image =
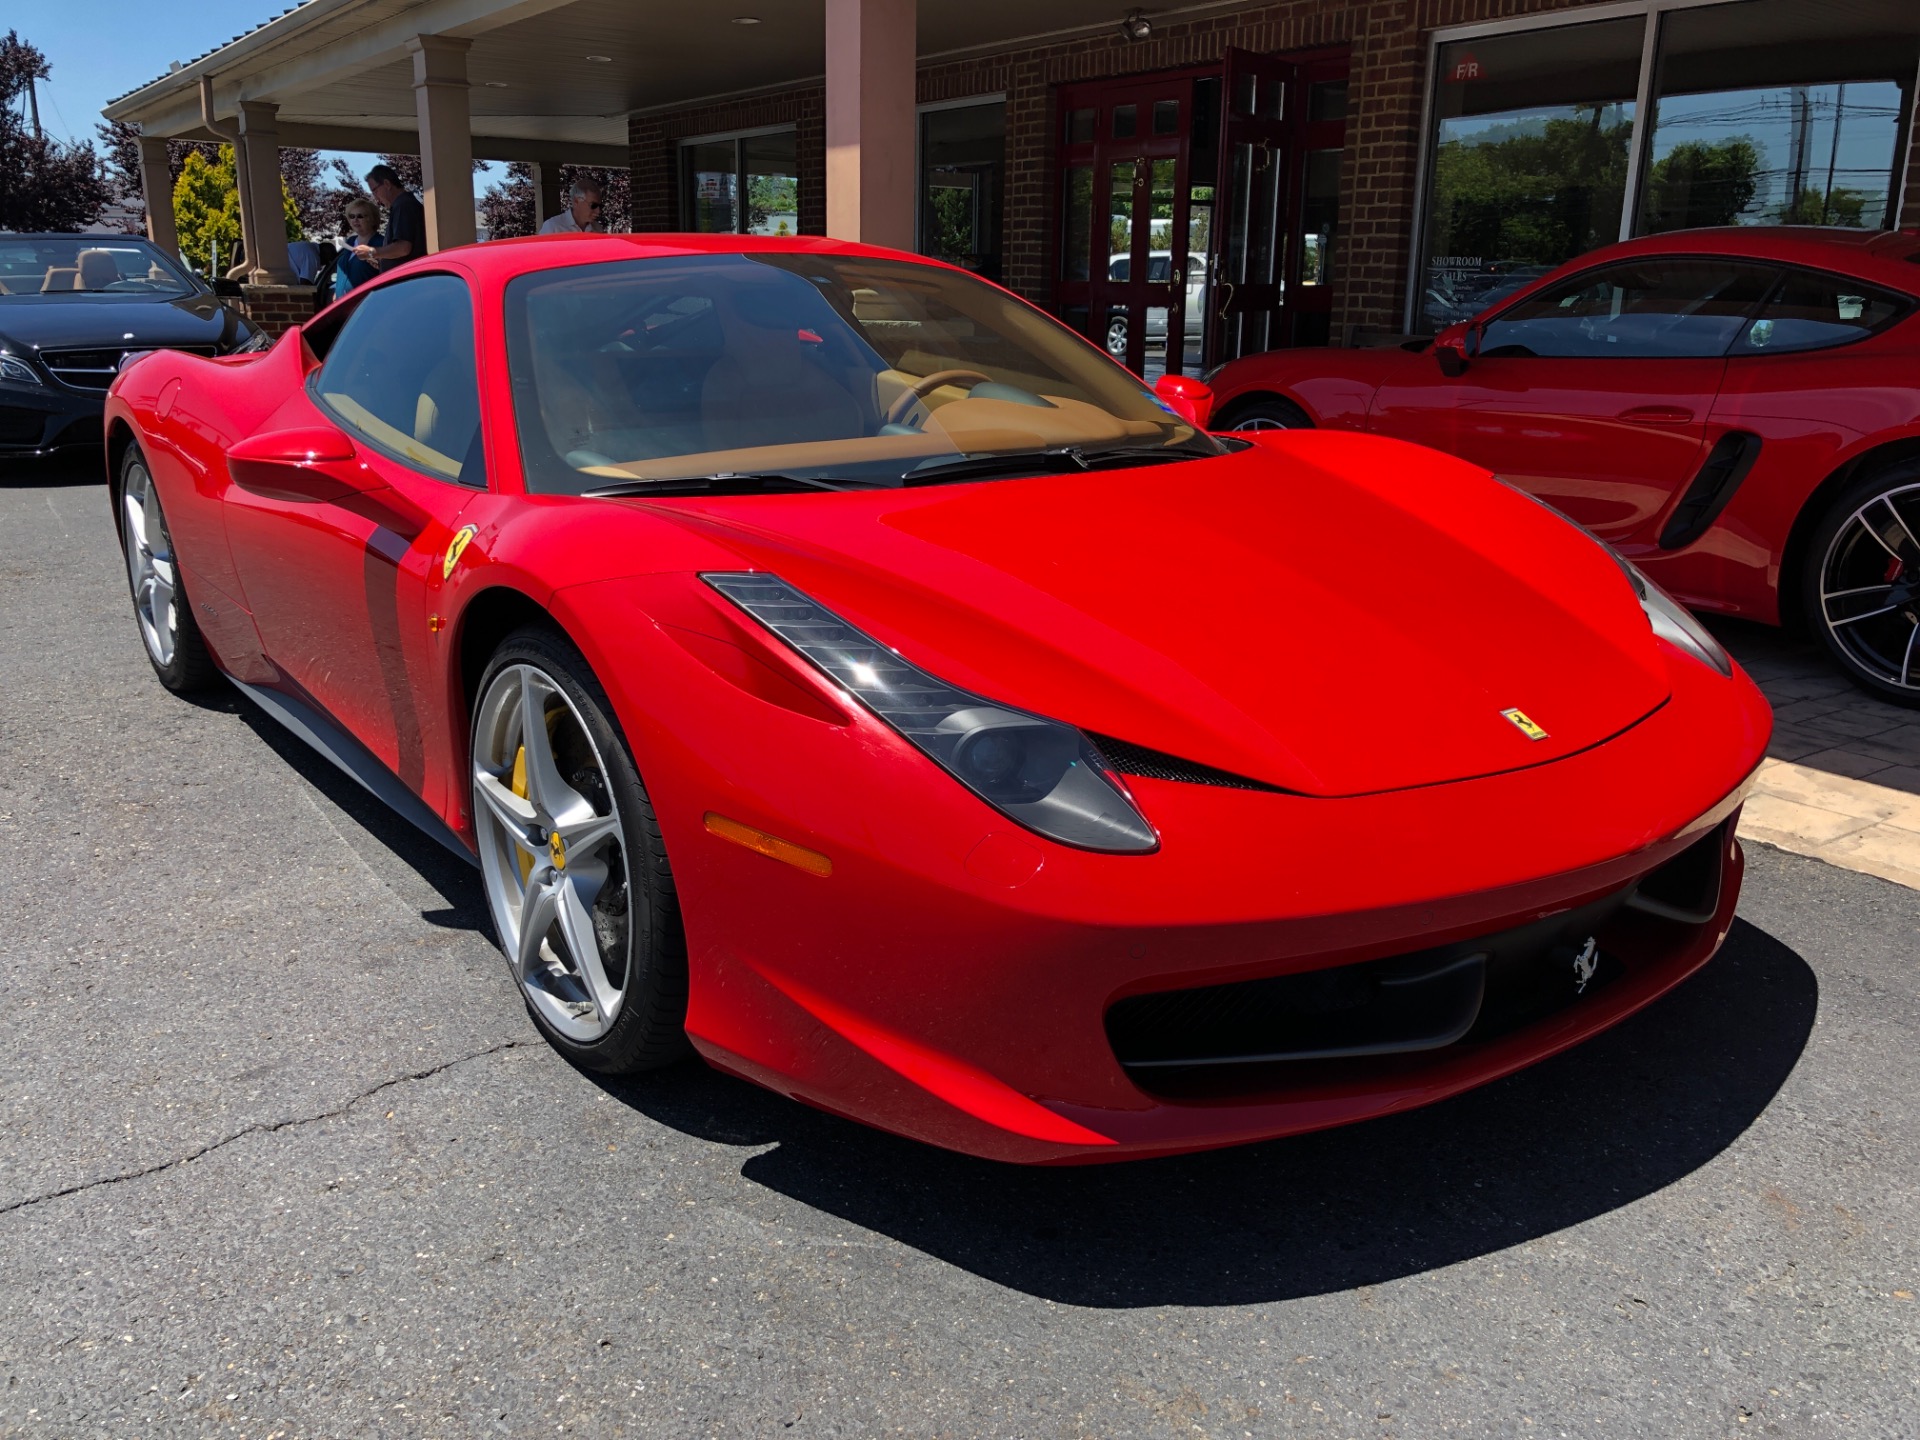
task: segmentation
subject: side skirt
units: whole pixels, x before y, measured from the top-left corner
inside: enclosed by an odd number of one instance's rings
[[[229,681],[263,711],[337,767],[384,804],[467,863],[478,868],[478,858],[451,828],[365,747],[316,708],[287,695],[242,682],[228,675]]]

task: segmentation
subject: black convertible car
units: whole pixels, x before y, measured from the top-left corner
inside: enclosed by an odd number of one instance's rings
[[[101,442],[100,418],[107,390],[125,354],[166,348],[213,356],[251,349],[268,340],[173,259],[144,239],[109,235],[0,233],[0,459]]]

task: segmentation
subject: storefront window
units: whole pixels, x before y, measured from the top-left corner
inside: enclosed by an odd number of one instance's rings
[[[1913,0],[1853,0],[1841,16],[1798,0],[1752,0],[1743,4],[1675,12],[1662,16],[1650,147],[1637,229],[1641,234],[1712,225],[1786,223],[1878,228],[1888,223],[1903,129],[1905,90],[1920,60]]]
[[[921,251],[997,281],[1001,273],[1001,245],[1005,159],[1005,103],[998,101],[928,111],[921,114]]]
[[[1452,42],[1438,47],[1432,163],[1416,315],[1420,327],[1434,331],[1480,311],[1487,303],[1580,253],[1619,238],[1645,20],[1634,17]]]
[[[742,233],[766,235],[799,234],[798,215],[797,135],[793,130],[785,130],[739,137],[699,140],[683,144],[684,222],[689,230],[704,233]]]

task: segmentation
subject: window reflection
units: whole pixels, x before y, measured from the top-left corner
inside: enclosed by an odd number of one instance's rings
[[[799,234],[797,136],[792,129],[743,137],[694,141],[683,145],[683,222],[689,230],[701,233],[745,233],[765,235]]]
[[[1448,43],[1438,49],[1435,137],[1418,320],[1431,331],[1475,314],[1487,304],[1580,253],[1619,238],[1645,22],[1634,17]]]
[[[1797,0],[1760,0],[1739,6],[1672,13],[1662,23],[1652,137],[1638,225],[1642,234],[1709,225],[1784,223],[1876,227],[1888,223],[1905,94],[1920,59],[1910,0],[1854,0],[1840,17]]]
[[[1005,106],[1003,101],[925,112],[921,117],[921,251],[998,281],[1001,272],[1000,251],[1003,207],[1005,144]]]

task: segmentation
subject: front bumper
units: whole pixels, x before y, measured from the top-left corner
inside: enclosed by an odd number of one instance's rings
[[[107,392],[79,392],[56,385],[39,386],[0,382],[0,457],[33,456],[70,448],[102,443],[102,416]]]
[[[1546,1058],[1647,1005],[1709,959],[1730,929],[1742,866],[1732,826],[1772,727],[1766,702],[1741,672],[1730,681],[1673,652],[1671,699],[1633,729],[1574,757],[1476,780],[1332,801],[1137,778],[1132,788],[1164,843],[1152,856],[1089,855],[1029,835],[963,791],[891,733],[858,713],[830,723],[830,690],[803,704],[756,661],[733,667],[715,637],[669,636],[616,585],[581,587],[601,622],[569,629],[648,638],[645,657],[588,654],[613,699],[662,823],[687,929],[691,978],[687,1033],[709,1062],[814,1106],[951,1149],[1011,1162],[1073,1163],[1172,1153],[1309,1131],[1431,1102]],[[1709,912],[1686,924],[1637,911],[1608,913],[1596,931],[1613,973],[1576,1002],[1424,1052],[1259,1066],[1219,1083],[1171,1085],[1122,1063],[1107,1021],[1116,1004],[1142,995],[1326,971],[1455,945],[1598,905],[1699,845],[1715,850],[1721,882]],[[711,813],[760,828],[831,858],[824,879],[718,839],[702,822]],[[657,724],[667,694],[687,709]]]

